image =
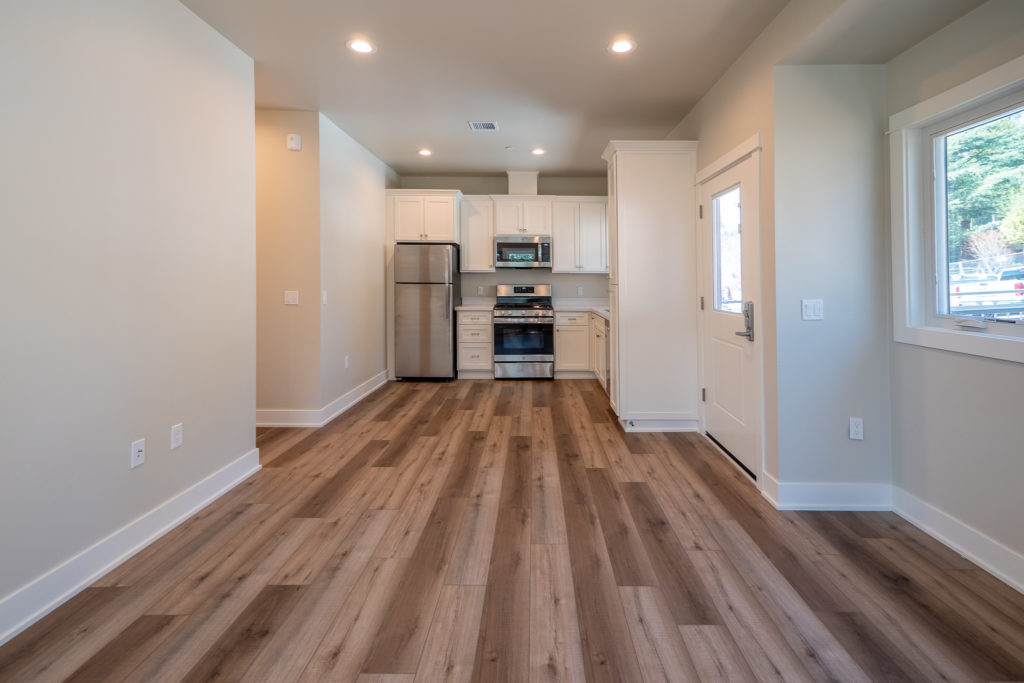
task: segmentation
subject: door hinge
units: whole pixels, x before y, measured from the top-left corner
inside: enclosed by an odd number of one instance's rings
[[[704,310],[705,309],[705,305],[704,298],[702,295],[700,298],[700,310]]]
[[[701,400],[702,402],[706,402],[706,388],[702,388],[701,391]]]
[[[703,205],[699,205],[699,218],[702,219],[703,217]]]

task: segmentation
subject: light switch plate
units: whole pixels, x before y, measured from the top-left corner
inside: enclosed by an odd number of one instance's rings
[[[285,305],[299,305],[299,291],[284,291],[284,301]]]
[[[824,320],[823,299],[801,299],[802,309],[802,320]]]
[[[183,423],[177,423],[170,428],[170,447],[172,450],[181,446],[183,442]]]
[[[297,134],[287,134],[286,139],[286,146],[289,151],[301,151],[302,145],[301,135]]]
[[[849,437],[852,440],[863,440],[864,438],[863,418],[852,417],[850,418]]]
[[[131,445],[130,464],[130,468],[135,468],[143,464],[145,460],[145,438],[134,441]]]

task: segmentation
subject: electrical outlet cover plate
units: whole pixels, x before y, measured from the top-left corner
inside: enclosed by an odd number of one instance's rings
[[[135,468],[143,464],[145,460],[145,438],[132,442],[131,446],[130,463],[130,468]]]

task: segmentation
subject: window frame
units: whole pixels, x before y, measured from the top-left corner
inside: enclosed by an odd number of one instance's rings
[[[1024,99],[1024,57],[1020,57],[890,117],[890,160],[891,184],[894,338],[897,342],[1010,361],[1024,363],[1024,324],[985,319],[985,328],[963,327],[956,322],[963,317],[937,311],[941,287],[948,289],[948,273],[938,274],[938,249],[946,247],[944,190],[936,192],[937,163],[936,142],[943,134],[961,129],[972,121],[982,121],[997,117],[999,112],[1015,110]]]

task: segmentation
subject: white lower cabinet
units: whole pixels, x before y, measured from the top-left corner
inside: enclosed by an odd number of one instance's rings
[[[556,314],[554,341],[555,345],[555,361],[554,370],[559,371],[587,371],[591,369],[590,364],[589,313],[574,313],[560,312]]]
[[[493,372],[493,338],[491,314],[489,311],[457,311],[458,370]]]

